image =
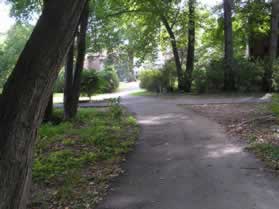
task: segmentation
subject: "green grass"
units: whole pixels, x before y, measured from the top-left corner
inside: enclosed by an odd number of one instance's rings
[[[132,93],[131,92],[131,96],[156,96],[157,94],[153,92],[151,92],[144,90],[139,90],[139,91]]]
[[[262,159],[271,167],[277,170],[278,168],[279,170],[279,147],[276,145],[264,143],[254,143],[247,149],[251,150],[258,156]]]
[[[99,170],[103,173],[102,168],[96,169],[96,166],[109,163],[111,169],[121,161],[123,155],[131,150],[138,135],[138,127],[137,122],[134,117],[130,115],[119,106],[114,105],[109,108],[101,111],[94,109],[81,109],[74,120],[60,123],[55,125],[50,123],[42,125],[39,130],[39,137],[36,144],[34,165],[33,166],[33,181],[42,188],[50,188],[54,190],[51,201],[64,203],[78,199],[84,199],[83,195],[91,191],[84,191],[93,180],[97,187],[101,184],[107,184],[107,179],[106,175],[99,176],[94,173],[94,169]],[[62,110],[55,110],[55,115],[60,118],[63,115]],[[88,177],[84,177],[88,172],[92,173]],[[80,189],[82,192],[75,191]],[[103,182],[103,177],[106,182]]]

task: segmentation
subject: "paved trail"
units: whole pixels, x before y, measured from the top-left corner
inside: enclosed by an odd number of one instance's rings
[[[244,151],[243,147],[226,136],[222,127],[210,120],[181,107],[177,104],[229,103],[254,102],[263,101],[259,99],[249,98],[225,99],[217,98],[213,99],[203,98],[199,99],[191,98],[173,98],[134,97],[124,99],[124,103],[130,111],[136,113],[137,117],[142,129],[140,137],[135,150],[131,155],[125,166],[126,173],[117,179],[105,200],[99,205],[98,209],[279,209],[279,177],[274,177],[271,173],[264,171],[262,163],[251,154]]]

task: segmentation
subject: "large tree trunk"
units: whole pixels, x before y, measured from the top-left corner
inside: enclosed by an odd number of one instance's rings
[[[64,79],[65,77],[64,86],[64,117],[65,119],[69,119],[73,117],[74,115],[73,111],[74,112],[72,103],[73,99],[73,93],[72,95],[73,89],[72,91],[73,85],[73,81],[74,63],[74,44],[73,42],[68,52],[66,59],[65,70],[65,74]]]
[[[189,16],[188,35],[188,48],[186,65],[185,84],[185,91],[187,92],[191,92],[192,86],[192,74],[194,67],[195,49],[195,0],[189,0]]]
[[[50,122],[52,120],[53,110],[53,94],[52,92],[48,102],[44,116],[44,117],[43,121],[46,122]]]
[[[0,170],[0,209],[24,209],[26,201],[25,198],[27,191],[31,174],[31,166],[33,154],[33,148],[37,133],[37,129],[41,122],[56,78],[65,55],[73,39],[75,30],[78,24],[79,19],[85,4],[87,0],[47,0],[43,12],[12,73],[4,88],[0,103]]]
[[[183,80],[183,75],[181,63],[177,46],[176,38],[174,33],[166,17],[162,15],[161,16],[161,20],[165,27],[169,35],[173,52],[175,62],[176,66],[178,81],[178,86],[179,90],[184,90]]]
[[[270,42],[269,57],[267,65],[265,68],[265,70],[263,80],[263,90],[267,92],[273,91],[272,90],[272,86],[273,68],[273,64],[275,59],[276,59],[278,44],[278,35],[279,15],[279,0],[272,0],[272,7],[271,26]]]
[[[68,59],[72,59],[67,61],[67,65],[71,65],[68,68],[66,65],[65,73],[66,77],[67,77],[65,81],[64,104],[64,116],[66,120],[75,117],[77,113],[79,101],[80,93],[81,74],[83,69],[86,52],[86,35],[88,23],[89,13],[89,6],[88,3],[84,9],[80,22],[77,33],[77,55],[76,62],[74,70],[73,67],[73,55],[71,51],[69,53]]]
[[[224,60],[224,90],[227,91],[231,91],[235,90],[235,82],[233,66],[233,60],[234,54],[233,56],[233,51],[232,22],[232,10],[233,0],[224,0],[223,7],[224,5],[224,29],[225,41]]]

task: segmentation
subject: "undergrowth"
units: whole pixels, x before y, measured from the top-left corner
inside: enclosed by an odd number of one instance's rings
[[[134,144],[138,134],[137,120],[126,112],[120,106],[115,104],[118,101],[113,101],[108,109],[81,109],[75,119],[66,122],[43,124],[39,130],[39,137],[37,141],[35,152],[35,158],[33,168],[33,180],[36,186],[41,191],[35,191],[33,202],[43,208],[44,203],[46,208],[57,208],[62,207],[85,208],[89,205],[96,203],[100,192],[105,190],[109,179],[115,175],[120,174],[119,163],[123,158],[123,154],[129,152]],[[62,110],[55,110],[55,116],[59,118],[63,115]],[[46,196],[45,191],[51,191]]]
[[[278,170],[279,168],[279,145],[274,143],[260,142],[256,140],[252,140],[250,145],[247,149],[251,150],[258,156],[265,161],[268,165],[274,169]],[[279,95],[277,94],[273,94],[272,99],[272,101],[269,107],[271,111],[276,117],[276,119],[279,119]],[[272,131],[274,130],[269,130]]]

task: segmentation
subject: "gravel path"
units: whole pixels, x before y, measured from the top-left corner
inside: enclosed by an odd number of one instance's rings
[[[180,107],[178,104],[228,103],[236,103],[263,102],[268,100],[260,98],[208,98],[186,97],[127,97],[123,101],[130,111],[136,114],[141,128],[141,134],[135,150],[130,156],[124,167],[126,172],[114,182],[112,187],[104,201],[96,208],[101,209],[279,209],[279,178],[263,169],[263,164],[251,154],[246,152],[242,146],[235,143],[233,139],[229,139],[221,126],[214,122],[193,112],[189,109]]]

